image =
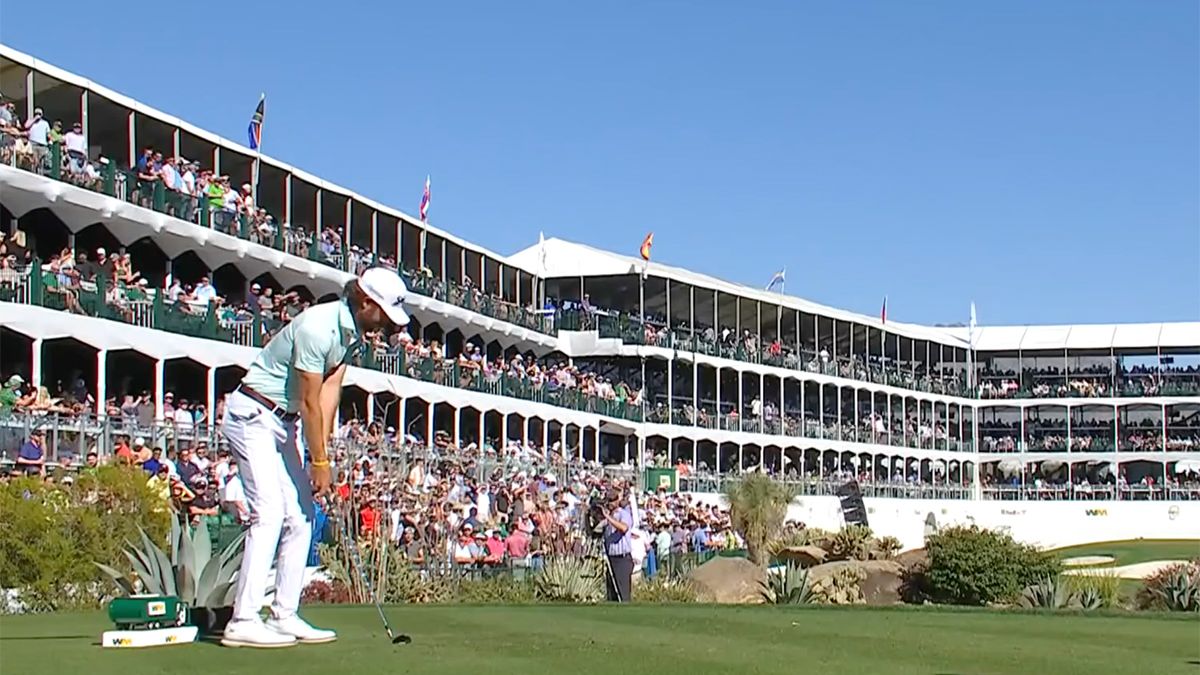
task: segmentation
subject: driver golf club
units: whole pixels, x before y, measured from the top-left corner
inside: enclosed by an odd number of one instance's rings
[[[382,606],[381,600],[376,594],[372,583],[363,566],[356,542],[351,537],[346,518],[335,512],[335,519],[339,523],[342,536],[347,545],[352,557],[352,561],[372,598],[375,607],[383,624],[388,637],[393,644],[407,644],[412,642],[411,637],[405,634],[395,634],[392,630]],[[329,508],[333,511],[334,507],[330,504]]]

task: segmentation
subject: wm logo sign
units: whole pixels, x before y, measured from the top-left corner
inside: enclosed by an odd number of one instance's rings
[[[113,638],[111,642],[112,646],[127,646],[132,644],[132,640],[128,638]]]
[[[1085,513],[1088,516],[1107,516],[1107,509],[1101,509],[1086,509]]]

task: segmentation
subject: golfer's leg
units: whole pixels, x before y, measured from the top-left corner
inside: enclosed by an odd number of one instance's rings
[[[283,619],[296,614],[303,588],[303,578],[311,545],[312,527],[315,516],[310,480],[301,459],[298,443],[298,425],[290,424],[279,436],[279,454],[286,470],[278,476],[279,490],[283,497],[282,537],[279,541],[275,595],[272,607],[272,616]]]
[[[239,423],[236,415],[230,415],[226,427],[226,435],[232,455],[236,458],[250,514],[250,523],[245,541],[244,554],[239,574],[233,621],[259,621],[261,609],[265,603],[268,579],[284,519],[284,497],[280,488],[284,465],[275,445],[276,418],[260,411],[259,415],[247,421]]]

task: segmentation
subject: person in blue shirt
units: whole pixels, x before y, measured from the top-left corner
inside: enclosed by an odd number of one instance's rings
[[[40,430],[33,430],[30,435],[29,440],[20,447],[16,461],[16,464],[23,469],[27,475],[43,474],[45,463],[45,439],[44,432]]]
[[[606,576],[608,601],[627,602],[631,601],[632,576],[634,565],[632,555],[632,540],[633,516],[627,500],[623,500],[621,491],[613,489],[607,495],[605,501],[605,522],[603,539],[610,572]]]

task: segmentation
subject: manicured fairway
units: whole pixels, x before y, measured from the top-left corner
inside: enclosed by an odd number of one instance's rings
[[[101,650],[97,641],[107,622],[102,613],[0,617],[0,671],[7,673],[84,673],[88,675],[147,675],[158,673],[297,675],[304,673],[435,673],[442,675],[498,673],[631,675],[637,673],[702,675],[711,673],[934,674],[1015,674],[1042,673],[1094,675],[1200,673],[1200,618],[1162,615],[1126,616],[1062,615],[912,608],[797,608],[627,605],[623,606],[403,606],[388,608],[396,628],[413,636],[413,644],[393,647],[387,640],[371,607],[324,607],[305,610],[312,622],[337,629],[342,637],[335,644],[266,651],[230,650],[209,643],[140,650]]]
[[[1114,562],[1104,566],[1122,566],[1161,560],[1187,560],[1200,557],[1200,540],[1128,540],[1097,543],[1058,549],[1053,552],[1064,558],[1083,556],[1107,556],[1115,558]]]

